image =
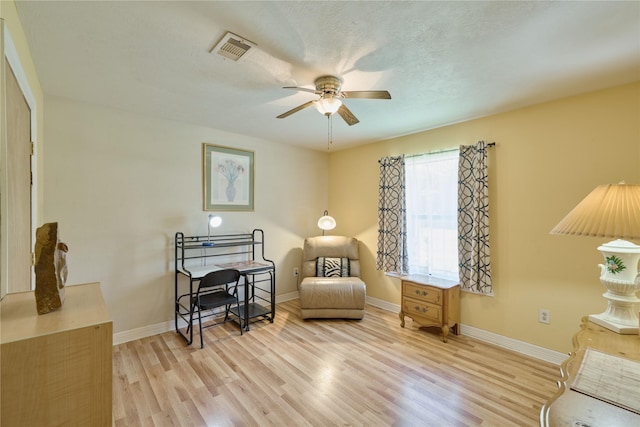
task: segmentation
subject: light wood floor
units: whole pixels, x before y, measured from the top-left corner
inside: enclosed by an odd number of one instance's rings
[[[189,348],[175,331],[115,346],[113,357],[113,423],[117,426],[477,426],[536,426],[542,403],[555,393],[559,371],[557,366],[502,349],[467,337],[451,335],[447,344],[442,342],[437,329],[416,329],[408,318],[406,328],[400,328],[398,315],[369,305],[362,321],[332,320],[300,320],[298,300],[278,304],[274,324],[264,321],[252,324],[251,331],[240,336],[236,323],[230,322],[204,330],[205,348],[200,350],[197,335]]]

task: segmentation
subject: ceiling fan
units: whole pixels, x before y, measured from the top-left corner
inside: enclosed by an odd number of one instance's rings
[[[314,93],[321,96],[318,100],[309,101],[276,117],[283,118],[313,105],[319,112],[327,116],[327,117],[337,112],[346,122],[350,126],[358,123],[359,121],[347,107],[343,104],[342,99],[356,98],[365,99],[391,99],[390,93],[385,90],[359,91],[340,91],[342,81],[334,76],[322,76],[315,80],[316,90],[300,87],[283,87],[286,89],[291,89]]]

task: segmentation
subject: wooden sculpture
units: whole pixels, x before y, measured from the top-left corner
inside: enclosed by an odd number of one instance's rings
[[[59,241],[58,234],[58,224],[55,222],[44,224],[36,230],[35,259],[35,266],[36,284],[35,295],[38,314],[45,314],[56,310],[61,307],[64,301],[64,288],[67,277],[66,255],[68,248],[66,244]]]

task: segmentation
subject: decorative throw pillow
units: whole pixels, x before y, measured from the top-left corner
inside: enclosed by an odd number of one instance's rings
[[[316,277],[350,277],[350,262],[349,258],[340,258],[318,257],[316,261]]]

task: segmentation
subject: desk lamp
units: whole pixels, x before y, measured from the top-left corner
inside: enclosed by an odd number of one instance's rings
[[[207,242],[203,242],[203,246],[214,246],[214,243],[210,241],[211,232],[210,234],[210,232],[212,227],[216,228],[220,226],[222,222],[222,218],[219,216],[211,214],[209,214],[208,217],[208,237]]]
[[[319,228],[323,230],[322,235],[324,236],[326,230],[330,230],[336,227],[336,222],[334,218],[328,215],[328,211],[326,210],[325,209],[323,216],[319,218],[318,223],[317,223]]]
[[[638,272],[638,263],[640,259],[640,246],[624,239],[640,239],[640,185],[619,184],[599,185],[551,230],[551,234],[562,234],[612,238],[618,239],[602,245],[598,249],[604,256],[604,264],[600,264],[601,273],[600,280],[607,290],[603,295],[608,303],[606,311],[600,314],[590,315],[589,319],[594,323],[621,334],[638,334],[639,325],[638,306],[639,299],[636,294],[640,289],[640,276]]]

